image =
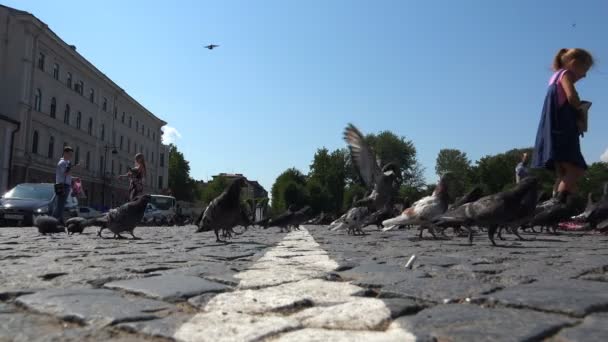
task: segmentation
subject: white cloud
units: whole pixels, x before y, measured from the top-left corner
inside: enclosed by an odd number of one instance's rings
[[[162,129],[163,133],[162,140],[163,144],[175,144],[178,140],[182,138],[182,136],[176,128],[169,126],[163,126]]]
[[[608,147],[600,157],[600,160],[603,162],[608,163]]]

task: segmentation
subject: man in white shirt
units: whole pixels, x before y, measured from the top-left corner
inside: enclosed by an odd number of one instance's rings
[[[56,218],[61,222],[63,222],[63,213],[67,199],[71,190],[72,181],[71,170],[72,168],[71,161],[73,153],[73,149],[68,146],[64,146],[63,155],[56,167],[56,176],[55,183],[58,184],[63,185],[63,192],[56,195],[54,208],[52,216]]]
[[[522,158],[520,163],[518,163],[515,169],[516,179],[516,183],[518,183],[529,174],[527,165],[528,163],[528,155],[527,153],[523,153]]]

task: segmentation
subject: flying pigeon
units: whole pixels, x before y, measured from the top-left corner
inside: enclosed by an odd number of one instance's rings
[[[64,228],[56,218],[51,216],[43,215],[44,216],[39,216],[35,218],[34,222],[34,226],[38,228],[39,233],[43,235],[49,234],[60,233],[65,232]]]
[[[400,215],[382,222],[385,231],[391,230],[402,225],[419,225],[420,237],[424,229],[428,229],[435,238],[434,226],[430,224],[432,219],[446,212],[448,205],[449,198],[448,191],[448,179],[452,176],[452,172],[445,172],[442,176],[432,195],[424,197],[416,202],[410,207],[404,210]]]
[[[225,242],[225,240],[221,240],[219,236],[219,231],[227,231],[238,225],[242,217],[242,212],[240,200],[241,188],[246,186],[245,178],[239,177],[234,180],[219,196],[212,200],[205,210],[201,219],[198,223],[198,228],[196,232],[201,232],[213,230],[216,236],[216,242]]]
[[[388,163],[381,168],[378,164],[377,158],[374,152],[369,145],[365,142],[363,134],[352,124],[349,124],[345,130],[344,135],[344,139],[348,144],[352,160],[365,184],[372,193],[355,203],[356,206],[366,206],[373,212],[392,205],[392,198],[394,185],[395,181],[401,181],[400,169],[394,163]]]
[[[465,204],[447,213],[440,215],[433,220],[433,224],[441,226],[461,226],[469,231],[469,242],[472,243],[473,236],[473,232],[470,227],[474,225],[488,227],[488,236],[493,245],[497,245],[494,240],[494,235],[498,226],[509,224],[521,218],[522,212],[522,203],[527,194],[531,191],[537,191],[538,187],[538,180],[534,177],[526,177],[512,189],[495,194],[483,197],[476,201]],[[538,195],[534,192],[534,199]]]
[[[204,47],[208,49],[210,50],[214,50],[212,49],[219,47],[219,45],[211,44]]]
[[[117,208],[112,209],[108,212],[98,218],[92,219],[90,221],[90,225],[96,225],[100,226],[100,230],[98,232],[98,236],[102,237],[101,232],[106,228],[113,232],[116,239],[124,239],[119,233],[128,232],[134,239],[138,239],[133,232],[135,228],[141,221],[144,215],[147,204],[151,201],[151,195],[143,195],[130,202],[124,204]]]

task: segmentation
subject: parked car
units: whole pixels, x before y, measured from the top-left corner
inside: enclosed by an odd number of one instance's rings
[[[165,216],[162,211],[158,210],[152,203],[148,203],[144,215],[142,219],[142,223],[146,225],[158,226],[166,224],[167,220]]]
[[[55,197],[54,188],[54,184],[50,183],[23,183],[16,186],[4,194],[0,199],[0,225],[6,225],[29,226],[33,225],[33,217],[40,215],[50,215],[53,209]],[[78,200],[69,194],[65,207],[64,214],[64,218],[78,216]]]
[[[78,210],[78,216],[88,219],[90,218],[94,218],[99,216],[103,214],[99,211],[95,209],[90,207],[85,206],[83,207],[79,207]]]

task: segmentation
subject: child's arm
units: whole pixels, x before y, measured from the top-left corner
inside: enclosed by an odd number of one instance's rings
[[[577,92],[574,86],[574,83],[571,75],[569,72],[565,72],[561,80],[561,84],[564,90],[568,103],[574,107],[578,109],[581,103]]]

